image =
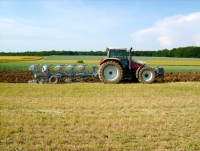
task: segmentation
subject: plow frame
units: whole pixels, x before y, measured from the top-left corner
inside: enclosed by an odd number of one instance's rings
[[[85,66],[86,68],[87,64],[80,64],[76,67],[76,64],[69,64],[65,67],[65,71],[67,72],[63,72],[63,67],[66,65],[62,64],[59,64],[54,67],[53,70],[59,72],[57,73],[51,73],[50,70],[52,64],[47,64],[43,65],[41,71],[44,73],[38,73],[38,68],[39,64],[32,64],[28,69],[30,70],[28,71],[33,71],[34,75],[34,79],[33,80],[29,80],[28,83],[38,83],[42,84],[46,83],[50,83],[55,84],[59,82],[68,82],[66,83],[73,82],[79,82],[86,81],[84,80],[88,77],[93,77],[97,78],[98,77],[97,70],[97,66],[92,66],[92,72],[86,72],[85,70]],[[75,71],[75,67],[79,71],[77,74]],[[40,81],[38,82],[38,79],[40,79]],[[62,79],[65,78],[64,80]]]

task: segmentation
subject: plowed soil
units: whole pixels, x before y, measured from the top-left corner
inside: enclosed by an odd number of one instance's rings
[[[13,70],[0,70],[0,82],[3,83],[28,83],[29,80],[33,80],[34,79],[32,70],[31,71]],[[199,81],[200,83],[200,72],[166,72],[163,79],[156,79],[155,82],[180,82],[195,81]],[[86,82],[99,82],[101,81],[97,78],[91,77],[86,79]]]

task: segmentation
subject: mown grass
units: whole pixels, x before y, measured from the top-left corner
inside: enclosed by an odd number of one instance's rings
[[[200,83],[196,82],[188,82],[182,83],[177,83],[153,84],[150,85],[138,84],[123,84],[79,83],[54,85],[46,84],[42,85],[14,84],[0,84],[0,112],[1,116],[0,147],[3,150],[145,150],[200,150],[200,95],[199,91],[200,87]]]

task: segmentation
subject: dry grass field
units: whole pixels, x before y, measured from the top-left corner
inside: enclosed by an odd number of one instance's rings
[[[36,56],[0,56],[0,63],[14,62],[29,61],[34,61],[42,59],[44,57]]]
[[[0,147],[2,151],[11,150],[48,150],[134,150],[139,151],[156,150],[163,151],[167,150],[190,151],[200,150],[200,82],[180,82],[178,83],[173,83],[151,84],[151,85],[127,83],[118,84],[86,83],[79,83],[52,85],[50,84],[39,85],[21,84],[10,84],[0,83]]]

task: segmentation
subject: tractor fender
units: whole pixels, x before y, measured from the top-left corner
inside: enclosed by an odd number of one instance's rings
[[[140,70],[143,66],[144,65],[141,66],[137,69],[135,74],[136,78],[140,77],[138,75],[140,74],[138,74]]]
[[[99,64],[100,67],[103,63],[104,63],[108,61],[114,61],[118,63],[123,69],[124,70],[123,66],[119,58],[105,58],[101,60]]]
[[[99,65],[101,65],[106,62],[109,61],[115,61],[119,63],[121,65],[122,65],[119,58],[104,58],[100,61]]]

